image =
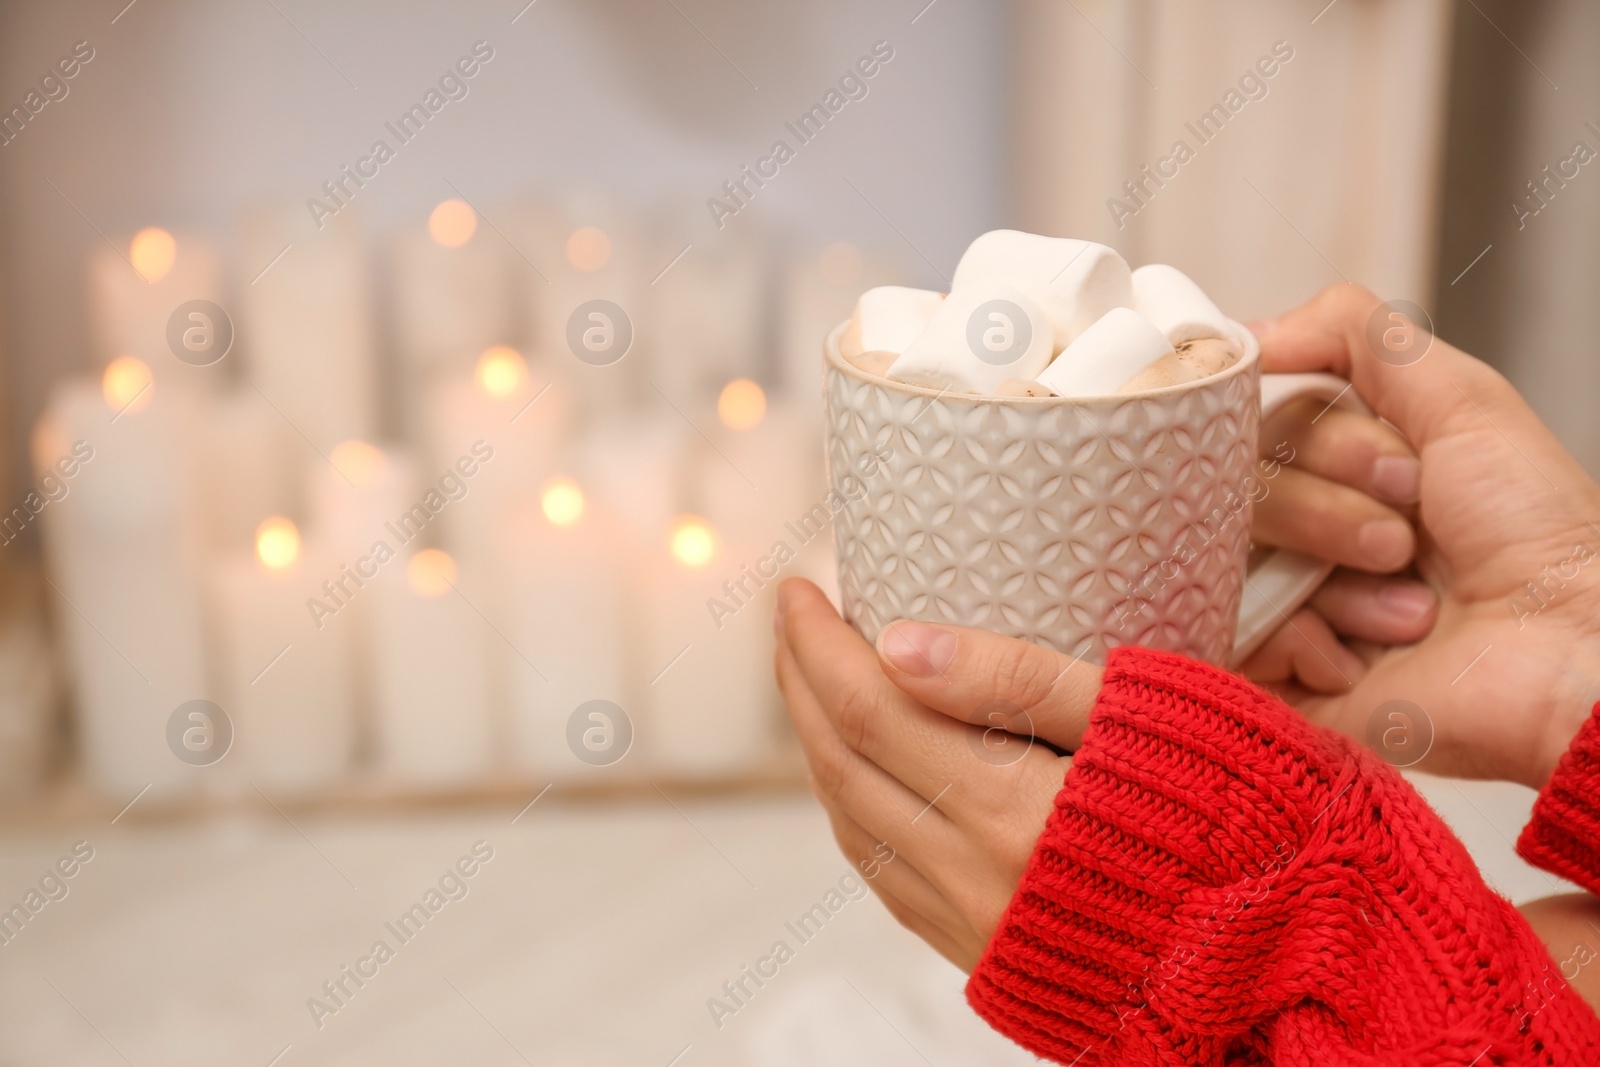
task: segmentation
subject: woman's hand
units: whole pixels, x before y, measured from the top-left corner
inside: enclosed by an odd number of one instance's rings
[[[1403,583],[1341,573],[1246,665],[1245,673],[1278,689],[1313,719],[1359,739],[1392,736],[1418,747],[1431,735],[1431,747],[1419,766],[1442,773],[1508,779],[1540,787],[1600,696],[1600,490],[1497,371],[1436,338],[1416,362],[1386,361],[1369,346],[1369,322],[1388,328],[1388,309],[1369,291],[1349,285],[1332,287],[1304,306],[1260,329],[1265,367],[1276,372],[1325,370],[1350,378],[1360,396],[1407,439],[1421,457],[1418,572],[1440,597],[1437,621],[1425,638],[1408,647],[1392,627],[1395,604],[1425,597]],[[1363,662],[1342,662],[1350,686],[1320,665],[1342,655],[1328,627],[1345,635]],[[1402,714],[1391,723],[1417,732],[1390,733],[1384,705],[1397,699],[1415,704],[1426,721]],[[1388,753],[1398,761],[1413,762],[1402,750]]]
[[[1340,637],[1389,645],[1415,643],[1427,634],[1436,618],[1437,598],[1426,584],[1401,574],[1413,561],[1417,545],[1414,522],[1420,487],[1420,462],[1408,442],[1383,420],[1307,397],[1283,406],[1261,426],[1258,481],[1265,491],[1252,510],[1251,539],[1254,546],[1284,548],[1341,565],[1341,570],[1327,592],[1267,646],[1267,655],[1251,661],[1258,678],[1278,682],[1291,678],[1318,692],[1341,692],[1365,675],[1365,663]],[[1318,607],[1329,607],[1345,628],[1336,634]]]
[[[820,589],[794,578],[779,587],[777,676],[810,765],[814,791],[829,813],[837,841],[852,862],[877,872],[869,882],[897,919],[965,971],[972,971],[1014,893],[1071,761],[1027,734],[1066,750],[1078,747],[1100,686],[1101,669],[1029,643],[969,629],[897,621],[883,631],[876,651],[839,617]],[[886,863],[880,842],[895,850]]]
[[[1253,544],[1282,547],[1363,571],[1384,575],[1402,570],[1412,562],[1417,545],[1411,518],[1419,493],[1420,462],[1403,437],[1376,417],[1337,408],[1311,397],[1282,406],[1260,429],[1260,479],[1267,489],[1253,510],[1251,536]]]

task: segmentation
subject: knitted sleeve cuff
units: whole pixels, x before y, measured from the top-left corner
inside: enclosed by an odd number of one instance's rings
[[[1532,864],[1573,881],[1590,892],[1600,894],[1600,704],[1595,709],[1563,757],[1535,803],[1531,819],[1517,841],[1518,852]]]
[[[1249,1063],[1339,1064],[1600,1063],[1600,1022],[1574,991],[1521,914],[1485,886],[1468,852],[1409,785],[1371,752],[1305,721],[1276,699],[1224,671],[1165,653],[1123,648],[1111,653],[1091,722],[1017,889],[966,989],[971,1006],[997,1029],[1036,1054],[1069,1064]],[[1589,723],[1547,790],[1531,833],[1577,873],[1600,871],[1600,725]]]
[[[1273,881],[1297,865],[1302,843],[1358,773],[1349,752],[1333,736],[1314,730],[1273,698],[1226,672],[1167,653],[1125,647],[1111,653],[1090,725],[1014,898],[968,984],[968,1001],[994,1027],[1037,1054],[1066,1063],[1099,1061],[1091,1051],[1117,1042],[1124,1030],[1160,1027],[1162,1017],[1206,1018],[1220,1011],[1250,1013],[1252,999],[1251,953],[1227,948],[1232,939],[1258,937],[1273,923],[1277,898],[1262,904]],[[1216,997],[1217,983],[1233,989],[1229,997]]]

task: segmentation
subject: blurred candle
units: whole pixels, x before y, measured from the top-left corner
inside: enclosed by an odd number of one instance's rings
[[[723,429],[712,437],[715,447],[702,449],[696,458],[694,477],[696,503],[717,526],[738,558],[746,559],[769,548],[781,537],[792,541],[785,524],[794,524],[820,501],[832,515],[831,503],[823,500],[823,450],[820,438],[796,413],[792,404],[769,405],[764,390],[754,380],[734,379],[719,394],[718,415]]]
[[[716,778],[752,773],[770,753],[773,706],[768,682],[772,658],[770,586],[765,590],[745,576],[740,561],[729,556],[712,525],[699,516],[681,516],[671,530],[663,560],[658,554],[649,576],[648,595],[639,606],[644,627],[640,679],[645,698],[648,760],[652,769],[682,778]],[[724,610],[711,610],[713,599],[724,605]]]
[[[697,242],[642,293],[647,298],[641,330],[652,383],[679,405],[700,404],[731,377],[767,370],[761,365],[766,353],[763,333],[768,315],[768,267],[755,239],[742,230],[729,230],[717,243]],[[691,234],[675,238],[663,236],[654,251],[660,270],[690,244]]]
[[[336,785],[347,770],[353,749],[355,728],[350,618],[347,609],[362,590],[329,591],[321,585],[338,577],[328,554],[303,545],[298,529],[285,517],[269,517],[258,526],[254,552],[248,557],[228,554],[217,562],[211,589],[217,626],[224,709],[233,716],[237,751],[246,776],[262,789],[309,793]],[[308,602],[314,598],[329,609],[313,613]]]
[[[341,563],[349,563],[382,540],[398,551],[400,541],[385,525],[398,523],[419,500],[415,466],[409,455],[398,449],[383,449],[358,439],[340,442],[328,454],[327,462],[318,457],[310,460],[311,520],[322,544],[337,555]]]
[[[331,589],[322,591],[325,605],[338,608],[347,636],[347,652],[353,658],[352,678],[356,696],[358,747],[364,751],[374,729],[375,700],[379,678],[373,673],[375,632],[383,606],[365,588],[382,586],[380,572],[399,571],[405,564],[379,560],[408,557],[412,550],[406,546],[421,533],[413,508],[422,507],[421,516],[432,516],[416,483],[415,466],[409,455],[399,449],[384,449],[360,440],[348,440],[335,445],[326,457],[306,458],[310,522],[318,544],[328,551]]]
[[[164,373],[182,370],[168,348],[166,338],[167,321],[179,305],[194,299],[221,301],[220,262],[208,241],[187,235],[180,241],[163,228],[149,227],[138,232],[121,252],[102,242],[92,247],[88,265],[89,309],[95,351],[101,366],[122,355],[136,356]],[[217,376],[185,375],[185,380],[214,380]]]
[[[488,771],[493,741],[489,666],[485,642],[498,639],[454,588],[459,577],[454,559],[439,549],[424,549],[410,557],[403,573],[384,573],[375,585],[369,643],[378,766],[390,778],[420,786],[464,785]]]
[[[473,359],[486,348],[509,337],[512,329],[508,266],[503,257],[503,243],[491,232],[482,232],[474,210],[462,200],[452,199],[439,203],[430,214],[425,234],[420,229],[406,232],[397,240],[394,259],[394,303],[395,341],[401,357],[404,425],[419,428],[424,417],[424,397],[438,382],[439,375],[469,371]]]
[[[629,626],[623,596],[629,567],[617,525],[605,508],[589,501],[580,485],[570,477],[558,476],[545,481],[535,501],[528,501],[507,525],[499,545],[502,563],[496,572],[508,575],[512,592],[505,605],[505,633],[513,651],[507,655],[511,750],[520,768],[545,778],[566,778],[586,774],[590,768],[570,750],[567,726],[571,714],[587,700],[611,700],[633,719],[639,713],[630,679]]]
[[[540,259],[538,271],[525,271],[525,301],[532,316],[534,351],[557,367],[581,419],[630,409],[655,394],[637,367],[643,358],[649,366],[640,326],[646,317],[644,294],[653,273],[666,265],[645,257],[640,227],[630,211],[610,199],[585,192],[535,206],[520,222],[522,247],[533,249],[560,249],[558,254]],[[596,364],[575,354],[569,330],[580,307],[593,300],[605,300],[621,310],[628,322],[613,321],[613,338],[628,330],[632,339],[626,354],[598,355]],[[623,367],[624,362],[636,368],[634,374]]]
[[[38,487],[3,518],[6,538],[21,535],[36,514],[42,528],[53,615],[62,634],[84,765],[91,782],[111,798],[125,801],[150,784],[155,795],[176,793],[195,783],[196,769],[184,765],[166,747],[167,716],[183,701],[210,696],[206,679],[198,560],[200,555],[192,463],[191,404],[179,389],[155,386],[144,362],[130,357],[111,363],[99,381],[76,379],[59,382],[33,435],[32,456]]]
[[[8,679],[0,699],[0,798],[23,800],[38,792],[52,770],[60,746],[58,714],[62,692],[58,655],[49,636],[43,631],[39,592],[44,588],[35,571],[9,566],[4,568],[5,591],[0,600],[0,676]]]
[[[804,577],[814,582],[838,604],[837,579],[832,527],[842,509],[864,507],[867,494],[883,491],[881,473],[877,484],[863,477],[848,494],[831,495],[825,480],[824,447],[818,429],[797,410],[801,406],[789,398],[769,404],[757,383],[736,380],[724,388],[718,405],[723,431],[716,438],[716,450],[702,450],[695,468],[697,497],[709,518],[729,533],[728,538],[741,566],[749,565],[753,574],[775,572],[761,593],[770,612],[775,584],[784,577]],[[760,560],[788,559],[779,567],[758,567]],[[775,708],[779,699],[770,678],[766,689]]]
[[[447,545],[466,571],[481,571],[491,553],[494,534],[519,499],[530,493],[557,469],[565,448],[568,424],[563,390],[552,385],[547,373],[536,374],[518,350],[497,344],[481,352],[470,377],[450,382],[435,393],[428,422],[431,462],[430,477],[435,479],[457,468],[463,458],[478,460],[473,477],[462,481],[463,497],[450,503],[441,516]]]
[[[219,393],[199,410],[203,446],[198,452],[201,498],[207,502],[202,514],[208,548],[218,551],[246,551],[253,543],[255,528],[261,516],[292,511],[299,502],[299,457],[305,448],[279,414],[253,390],[247,388]]]
[[[327,221],[321,231],[307,235],[302,207],[249,213],[242,224],[241,267],[248,284],[242,285],[238,332],[249,354],[249,380],[315,448],[325,453],[340,441],[373,436],[377,398],[366,251],[355,218],[347,211]]]
[[[673,517],[685,510],[684,478],[690,430],[676,413],[666,410],[634,418],[606,420],[591,427],[576,446],[581,467],[596,496],[619,518],[636,553],[655,554]]]

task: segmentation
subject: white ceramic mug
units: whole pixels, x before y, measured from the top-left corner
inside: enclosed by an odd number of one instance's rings
[[[1332,565],[1279,549],[1247,570],[1251,508],[1269,493],[1284,456],[1258,461],[1258,426],[1285,402],[1306,395],[1365,412],[1348,383],[1328,374],[1261,375],[1259,345],[1248,329],[1234,323],[1243,358],[1225,371],[1196,382],[1101,398],[1006,398],[944,392],[868,375],[840,356],[838,326],[825,340],[828,477],[844,505],[833,521],[844,615],[871,642],[890,620],[905,618],[978,627],[1037,642],[1066,653],[1102,662],[1109,647],[1132,644],[1171,650],[1220,665],[1236,664],[1256,649],[1324,581]]]

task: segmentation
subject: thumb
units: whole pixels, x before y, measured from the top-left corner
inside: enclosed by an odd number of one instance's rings
[[[1365,288],[1351,283],[1330,286],[1304,305],[1256,327],[1261,344],[1263,369],[1269,372],[1327,371],[1351,381],[1355,390],[1377,413],[1397,427],[1419,453],[1430,442],[1481,423],[1483,417],[1504,414],[1519,417],[1523,406],[1506,381],[1484,363],[1431,335],[1431,324],[1401,303],[1387,303]]]
[[[890,681],[925,706],[963,721],[1043,740],[1061,749],[1074,750],[1080,745],[1100,688],[1102,668],[1032,643],[970,628],[897,620],[880,632],[877,651]]]

